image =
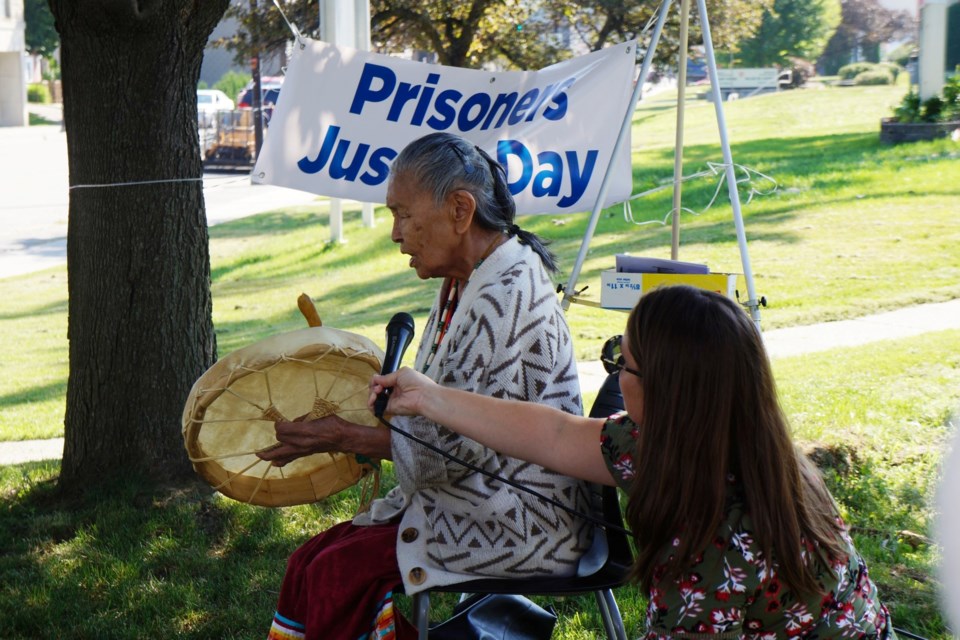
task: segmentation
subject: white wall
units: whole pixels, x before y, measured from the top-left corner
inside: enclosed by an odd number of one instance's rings
[[[920,13],[919,96],[924,100],[938,94],[943,86],[946,76],[947,12],[948,6],[954,4],[960,0],[924,0]]]
[[[26,107],[26,89],[24,49],[25,43],[24,35],[25,27],[22,0],[0,0],[0,126],[25,126],[29,123]]]

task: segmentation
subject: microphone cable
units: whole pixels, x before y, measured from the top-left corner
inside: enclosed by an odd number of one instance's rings
[[[419,437],[400,429],[381,416],[376,416],[380,422],[393,432],[400,434],[439,455],[470,470],[529,494],[576,517],[583,519],[607,531],[614,531],[633,538],[632,532],[625,528],[608,522],[591,514],[587,514],[512,480],[505,478],[459,458],[454,455]]]

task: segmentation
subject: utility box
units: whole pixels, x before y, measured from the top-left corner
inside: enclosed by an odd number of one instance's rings
[[[738,296],[738,288],[745,291],[742,274],[726,273],[691,274],[687,273],[636,273],[618,272],[614,269],[601,271],[601,307],[611,309],[633,309],[641,295],[659,286],[687,285],[719,293],[736,300]]]

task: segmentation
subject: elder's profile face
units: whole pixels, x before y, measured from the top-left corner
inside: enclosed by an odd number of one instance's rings
[[[451,205],[447,203],[437,206],[431,193],[423,189],[414,181],[401,174],[392,177],[388,185],[386,203],[393,215],[392,240],[400,245],[400,252],[410,256],[409,264],[421,279],[449,276],[455,260],[454,254],[456,238]]]

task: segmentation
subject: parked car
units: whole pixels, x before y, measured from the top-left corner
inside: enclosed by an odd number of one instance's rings
[[[198,121],[201,127],[210,127],[215,120],[217,112],[222,111],[229,111],[235,109],[235,104],[223,91],[207,89],[197,90]]]
[[[261,83],[261,106],[264,118],[264,124],[268,125],[278,99],[281,87],[280,83]],[[253,107],[253,100],[254,90],[252,86],[243,90],[238,97],[237,106],[241,109]]]

